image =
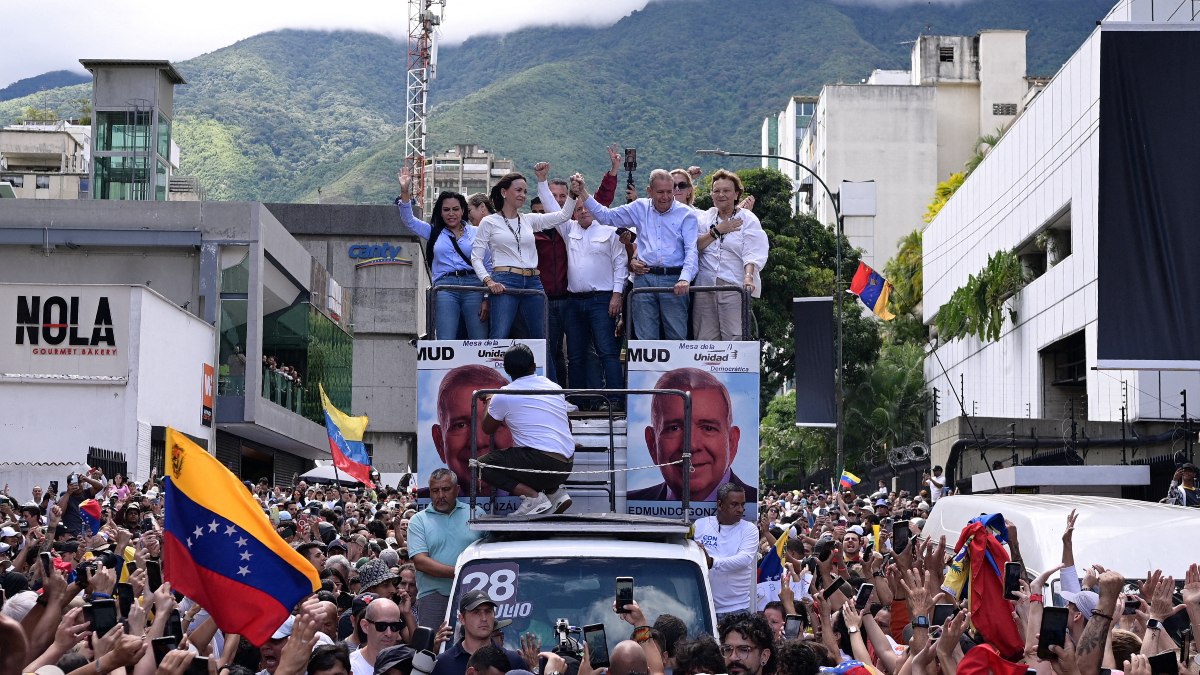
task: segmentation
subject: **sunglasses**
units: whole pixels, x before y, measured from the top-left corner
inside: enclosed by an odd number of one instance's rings
[[[393,633],[400,633],[405,626],[403,621],[390,622],[382,621],[371,621],[370,623],[373,625],[376,631],[382,633],[390,629]]]
[[[689,183],[685,182],[678,182],[674,184],[674,188],[678,190],[683,190],[691,188],[693,186]]]

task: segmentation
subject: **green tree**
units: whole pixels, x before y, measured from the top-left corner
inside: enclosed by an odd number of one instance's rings
[[[922,261],[922,234],[920,230],[915,230],[900,240],[900,245],[895,256],[884,266],[884,275],[893,286],[888,305],[896,318],[884,324],[884,333],[887,340],[893,343],[913,342],[924,343],[928,338],[928,328],[923,324],[922,315],[923,284]]]
[[[78,124],[83,125],[91,125],[92,106],[91,99],[88,95],[74,99],[75,116]]]
[[[859,466],[878,463],[881,451],[925,439],[925,415],[930,402],[923,369],[924,357],[923,345],[917,343],[885,344],[880,351],[879,356],[857,384],[852,394],[847,397],[846,423],[848,428],[855,429],[856,457]]]
[[[935,189],[934,196],[927,208],[926,212],[923,218],[926,223],[931,223],[943,207],[963,183],[966,177],[966,172],[958,172],[950,175],[945,181],[939,182]]]
[[[47,108],[38,108],[31,106],[25,108],[23,116],[25,120],[32,121],[54,122],[58,120],[58,115],[55,110]]]

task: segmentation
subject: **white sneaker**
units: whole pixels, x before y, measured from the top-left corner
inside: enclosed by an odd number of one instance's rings
[[[538,515],[550,511],[553,506],[551,502],[544,493],[538,493],[537,497],[523,497],[522,505],[511,514],[515,516],[527,516]]]
[[[572,500],[570,495],[565,490],[560,488],[546,496],[552,504],[554,514],[562,514],[568,510],[572,504]]]

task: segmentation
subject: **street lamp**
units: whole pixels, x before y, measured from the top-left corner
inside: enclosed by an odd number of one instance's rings
[[[835,285],[833,298],[836,311],[836,388],[835,405],[836,421],[835,432],[836,462],[834,480],[839,480],[844,470],[844,433],[843,424],[844,410],[843,365],[843,310],[841,294],[842,289],[841,281],[843,222],[840,207],[839,194],[833,192],[826,183],[814,170],[795,159],[781,155],[731,152],[719,149],[696,150],[698,155],[705,156],[760,158],[772,159],[789,162],[806,171],[818,182],[828,196],[834,208],[836,225],[835,270]]]

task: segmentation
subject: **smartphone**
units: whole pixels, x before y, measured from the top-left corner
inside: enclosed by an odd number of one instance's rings
[[[1178,675],[1178,662],[1175,654],[1173,650],[1167,650],[1148,658],[1151,675]]]
[[[48,494],[57,496],[58,493],[59,483],[56,479],[49,482],[48,489]]]
[[[1023,564],[1019,562],[1008,562],[1005,567],[1004,586],[1004,598],[1008,600],[1018,600],[1016,592],[1020,590],[1020,582],[1023,575]]]
[[[865,583],[861,585],[855,598],[855,606],[857,610],[861,611],[867,607],[874,589],[874,584]]]
[[[1124,603],[1122,615],[1134,615],[1140,607],[1139,599],[1135,596],[1127,596]]]
[[[892,550],[898,555],[904,551],[909,543],[911,532],[908,520],[892,522]]]
[[[418,626],[413,632],[411,639],[411,646],[418,651],[425,650],[432,650],[433,646],[433,641],[434,635],[432,629],[422,626]]]
[[[116,583],[114,587],[114,594],[117,600],[121,617],[128,617],[130,611],[134,600],[134,595],[132,585],[128,583]]]
[[[784,639],[794,639],[798,637],[803,628],[804,620],[801,615],[792,614],[785,616]]]
[[[1065,645],[1066,632],[1068,619],[1068,609],[1064,607],[1043,607],[1039,635],[1037,653],[1038,657],[1044,660],[1057,658],[1048,648],[1055,645],[1061,647]]]
[[[117,624],[117,610],[116,601],[111,599],[97,599],[84,606],[84,617],[91,625],[91,630],[98,636],[103,636]]]
[[[181,619],[181,615],[178,609],[174,609],[169,616],[164,634],[174,637],[177,643],[183,640],[184,634]]]
[[[588,648],[591,667],[595,669],[609,667],[610,661],[604,624],[590,624],[583,627],[583,636]]]
[[[185,672],[185,675],[207,675],[209,658],[207,657],[194,656],[194,657]]]
[[[125,563],[126,577],[133,575],[137,568],[137,563],[134,561],[128,561]]]
[[[49,578],[53,567],[52,556],[51,552],[41,552],[40,557],[42,563],[43,573],[44,577]]]
[[[828,600],[835,594],[842,590],[843,586],[845,586],[846,582],[844,578],[838,577],[827,587],[823,590],[822,594],[824,599]]]
[[[930,626],[943,626],[948,619],[956,613],[956,606],[953,604],[936,604],[930,622]]]
[[[88,582],[88,577],[90,570],[90,566],[87,564],[81,564],[76,569],[76,577],[77,581],[81,586],[86,587]]]
[[[161,572],[161,566],[158,561],[148,560],[145,562],[147,574],[147,587],[153,592],[157,590],[163,583]]]
[[[178,644],[177,640],[171,635],[152,639],[152,650],[156,664],[160,665],[162,661],[167,653],[176,649]]]
[[[625,614],[629,611],[625,609],[625,605],[630,604],[634,602],[633,594],[634,580],[632,577],[616,577],[616,584],[615,604],[617,613]]]
[[[1190,631],[1190,620],[1186,609],[1182,609],[1174,614],[1162,621],[1162,628],[1177,644],[1181,644],[1185,642],[1185,637],[1191,638],[1184,633]]]

